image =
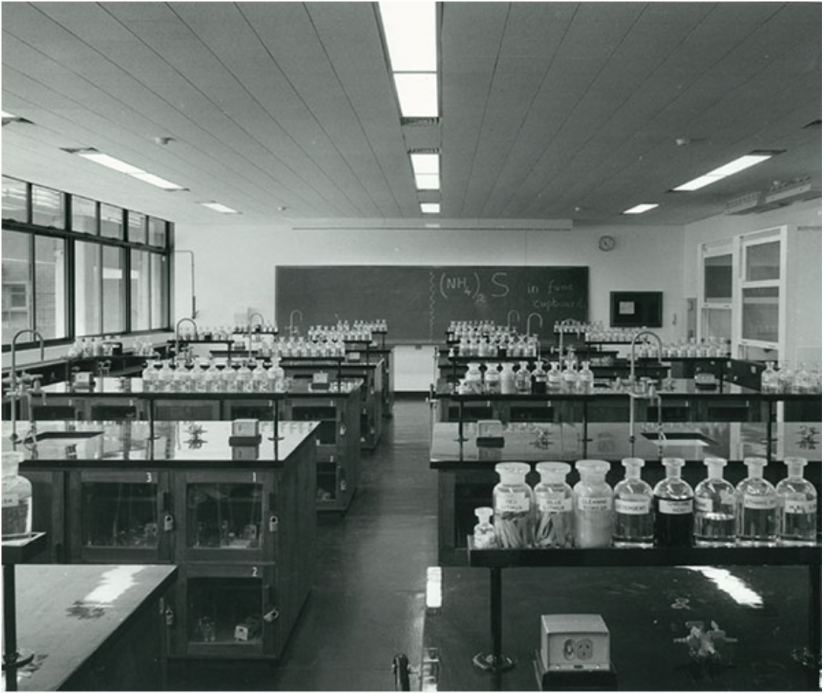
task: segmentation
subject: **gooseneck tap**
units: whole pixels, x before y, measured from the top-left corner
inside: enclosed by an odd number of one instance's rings
[[[515,309],[510,309],[507,314],[507,328],[510,329],[512,324],[510,319],[515,316],[516,325],[520,319],[520,315],[519,311]]]
[[[29,328],[20,330],[13,336],[11,344],[11,371],[7,383],[9,387],[9,395],[11,399],[12,442],[17,442],[17,400],[22,396],[27,397],[30,424],[33,420],[30,394],[33,387],[26,387],[26,381],[22,380],[18,385],[16,357],[17,351],[17,342],[21,335],[30,334],[40,342],[40,360],[45,361],[45,345],[43,336],[39,331]],[[36,378],[30,378],[28,382],[34,382],[34,388],[37,389],[38,385]]]
[[[575,324],[575,320],[571,318],[563,320],[559,323],[559,366],[561,367],[564,357],[563,346],[564,330],[564,326],[570,324]]]
[[[303,319],[303,312],[299,309],[295,309],[290,312],[289,321],[289,330],[290,336],[294,336],[295,329],[294,324],[294,319],[296,314],[300,315],[301,322]]]
[[[635,348],[641,337],[651,337],[657,342],[657,358],[661,362],[662,355],[662,342],[660,337],[655,333],[649,330],[643,330],[634,334],[631,342],[630,365],[630,389],[629,436],[631,457],[635,455],[635,401],[637,397],[636,392],[635,369],[636,355]],[[654,400],[658,398],[658,424],[659,442],[663,441],[662,423],[661,395],[654,390],[651,396]],[[661,457],[661,445],[659,451]]]
[[[253,318],[257,316],[257,317],[261,319],[259,323],[262,329],[265,323],[265,319],[263,315],[259,312],[252,312],[248,317],[248,361],[252,361],[252,338]]]
[[[175,358],[177,359],[179,355],[180,351],[180,327],[182,323],[187,322],[191,323],[194,328],[195,332],[195,339],[197,339],[198,332],[198,328],[197,324],[193,318],[185,317],[178,320],[176,324],[175,331]]]

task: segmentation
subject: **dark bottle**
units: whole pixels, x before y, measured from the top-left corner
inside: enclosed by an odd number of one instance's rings
[[[543,362],[537,359],[535,368],[532,375],[533,379],[532,388],[534,394],[547,394],[547,374],[543,367]]]
[[[693,491],[689,484],[681,479],[681,469],[685,463],[682,458],[664,458],[662,462],[666,470],[666,477],[654,487],[654,545],[660,547],[688,547],[693,545],[693,525],[694,521],[693,510]]]

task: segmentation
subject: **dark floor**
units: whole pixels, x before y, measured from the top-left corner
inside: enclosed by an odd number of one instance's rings
[[[505,579],[504,650],[519,660],[518,667],[498,681],[472,668],[472,653],[489,647],[488,582],[486,571],[453,568],[443,570],[443,609],[428,614],[425,645],[442,647],[441,690],[537,690],[530,659],[539,641],[539,613],[601,613],[610,627],[612,656],[619,673],[620,690],[800,690],[816,688],[817,678],[794,658],[808,643],[808,574],[805,568],[743,568],[704,573],[679,568],[653,569],[511,570]],[[406,653],[414,665],[420,662],[424,631],[426,568],[437,564],[437,475],[428,465],[429,412],[423,397],[414,401],[396,401],[395,414],[377,451],[363,456],[361,485],[346,515],[320,517],[317,547],[317,572],[313,590],[282,660],[277,665],[207,662],[176,663],[171,670],[170,687],[179,690],[393,690],[391,663],[395,653]],[[707,671],[692,665],[685,646],[672,641],[686,634],[685,621],[714,619],[737,640],[732,666]],[[736,603],[741,589],[750,590],[764,603],[756,607]]]

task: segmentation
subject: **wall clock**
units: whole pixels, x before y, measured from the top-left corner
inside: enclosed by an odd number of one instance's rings
[[[598,246],[600,250],[605,251],[611,251],[615,246],[615,241],[614,237],[607,235],[599,237]]]

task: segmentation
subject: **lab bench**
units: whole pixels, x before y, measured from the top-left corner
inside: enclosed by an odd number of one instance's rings
[[[612,464],[606,480],[612,487],[624,477],[620,461],[626,457],[639,457],[648,461],[641,475],[653,486],[665,474],[659,461],[662,456],[674,456],[686,459],[683,477],[693,487],[707,475],[702,460],[708,456],[722,457],[731,461],[740,461],[749,456],[767,457],[769,461],[764,477],[774,484],[786,476],[786,468],[780,461],[790,456],[801,456],[813,461],[822,461],[822,426],[803,423],[775,424],[769,446],[764,423],[712,423],[668,424],[662,429],[668,444],[658,445],[658,426],[639,423],[635,429],[635,443],[631,445],[627,423],[594,423],[585,428],[583,424],[513,423],[504,426],[503,444],[494,448],[478,443],[477,424],[466,424],[460,440],[458,425],[453,423],[434,423],[432,430],[430,467],[438,473],[438,538],[439,565],[461,565],[465,562],[466,538],[475,525],[474,508],[491,505],[493,488],[499,480],[494,467],[498,462],[519,461],[533,464],[542,461],[565,461],[570,463],[587,458],[604,459]],[[726,468],[724,477],[735,484],[746,476],[743,464],[733,463]],[[805,476],[821,490],[821,465],[813,464],[806,467]],[[538,480],[537,473],[531,472],[527,481],[533,486]]]
[[[18,690],[23,691],[79,690],[85,691],[144,690],[163,690],[166,686],[166,669],[168,629],[165,615],[178,573],[175,566],[139,565],[17,565],[17,633],[20,646],[34,652],[34,661],[18,670]]]
[[[156,426],[162,421],[203,421],[248,418],[275,421],[320,421],[317,441],[318,449],[317,502],[318,510],[344,512],[348,507],[356,491],[360,479],[361,379],[348,379],[329,382],[329,389],[314,389],[308,381],[294,380],[287,392],[169,392],[145,391],[142,379],[98,378],[91,389],[79,389],[66,382],[43,387],[46,404],[39,400],[33,408],[35,419],[53,419],[104,420],[108,418],[147,420],[150,426]]]
[[[168,618],[174,625],[169,637],[172,657],[212,656],[275,659],[280,656],[311,588],[314,566],[317,422],[261,422],[259,442],[231,439],[231,422],[156,422],[152,431],[148,422],[85,422],[40,423],[36,442],[16,446],[26,455],[19,472],[28,478],[51,478],[55,484],[48,495],[42,494],[43,481],[34,485],[34,530],[47,532],[53,544],[44,557],[46,561],[57,555],[70,564],[177,564],[181,570],[174,596],[167,606]],[[40,514],[37,509],[62,496],[62,509]],[[3,424],[4,438],[11,426]],[[273,431],[278,432],[277,451]]]

